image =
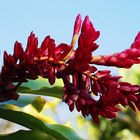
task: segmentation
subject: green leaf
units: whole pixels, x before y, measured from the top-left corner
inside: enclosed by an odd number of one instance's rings
[[[44,87],[48,87],[59,86],[63,87],[63,83],[61,79],[56,79],[55,84],[53,86],[49,84],[48,79],[47,79],[40,77],[38,79],[34,80],[29,80],[28,82],[22,83],[22,85],[20,86],[27,87],[28,87],[34,90],[36,90]]]
[[[40,109],[38,112],[37,108],[36,108],[31,104],[30,104],[26,106],[21,108],[21,107],[11,104],[2,104],[1,106],[2,108],[16,111],[20,111],[25,113],[30,114],[33,116],[34,116],[38,119],[44,121],[42,122],[50,123],[54,124],[55,122],[52,117],[46,116],[46,115],[39,112],[40,110],[41,112],[41,108],[38,109]]]
[[[70,128],[63,125],[57,125],[59,124],[48,125],[50,124],[46,125],[51,129],[56,131],[62,134],[63,134],[63,136],[67,138],[69,140],[82,140],[82,139],[78,137],[76,133]]]
[[[27,94],[33,94],[38,95],[49,96],[59,98],[61,99],[63,95],[63,85],[62,80],[56,80],[55,84],[53,86],[49,84],[48,80],[40,77],[36,80],[29,80],[29,82],[23,83],[19,88],[17,92]]]
[[[51,136],[50,136],[45,133],[38,131],[34,130],[30,130],[26,131],[24,130],[21,130],[17,131],[18,132],[8,134],[0,135],[0,140],[19,140],[20,137],[20,140],[57,140]]]
[[[28,87],[21,87],[23,86],[19,87],[18,91],[16,92],[27,94],[32,94],[39,95],[48,96],[55,97],[61,99],[62,99],[63,93],[63,88],[59,86],[49,87],[44,87],[40,89],[36,90],[34,90]]]
[[[59,140],[82,140],[72,129],[65,126],[59,125],[54,125],[46,124],[40,120],[30,115],[19,111],[15,111],[2,108],[0,108],[0,118],[8,120],[14,122],[30,129],[33,130],[42,131],[40,132],[45,133],[49,135],[50,135]]]

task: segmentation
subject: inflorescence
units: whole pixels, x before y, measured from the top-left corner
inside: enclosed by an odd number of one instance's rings
[[[74,106],[85,117],[90,115],[93,119],[95,123],[99,123],[99,116],[102,116],[106,118],[116,118],[117,113],[120,109],[118,105],[126,106],[130,106],[134,111],[140,110],[140,85],[132,85],[127,82],[121,82],[120,80],[121,76],[112,76],[109,70],[98,70],[95,65],[113,66],[121,68],[130,68],[134,64],[140,64],[140,32],[136,37],[130,48],[123,51],[119,53],[115,53],[110,55],[105,55],[93,56],[92,54],[98,47],[95,41],[99,38],[100,32],[95,30],[87,15],[82,23],[81,15],[78,15],[75,22],[73,35],[72,40],[70,45],[62,43],[56,47],[55,40],[47,36],[43,41],[40,47],[38,47],[38,39],[32,31],[28,38],[27,45],[26,49],[24,50],[21,43],[17,41],[15,42],[13,55],[9,54],[5,51],[4,54],[4,60],[0,75],[0,103],[12,99],[17,100],[19,96],[17,92],[16,92],[21,83],[26,82],[30,79],[35,80],[40,76],[44,78],[47,78],[50,84],[53,85],[56,79],[62,79],[64,84],[64,94],[62,100],[68,104],[70,111],[74,111]],[[76,50],[74,50],[74,47],[78,38],[78,46]],[[94,97],[98,96],[98,100]],[[17,85],[14,84],[16,81]]]

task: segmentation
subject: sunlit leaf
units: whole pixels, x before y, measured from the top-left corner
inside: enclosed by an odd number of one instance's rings
[[[13,104],[4,104],[0,106],[6,109],[10,109],[11,110],[24,112],[28,114],[30,114],[35,117],[47,123],[53,124],[57,122],[51,117],[43,115],[45,114],[40,113],[35,109],[37,108],[33,108],[35,107],[31,105],[33,104],[29,104],[23,107],[19,107]]]
[[[23,87],[21,86],[18,90],[19,93],[30,94],[41,95],[45,96],[49,96],[58,98],[62,99],[63,93],[63,88],[59,86],[49,87],[51,88],[47,87],[44,87],[40,89],[36,90],[34,90],[28,87]]]
[[[56,79],[55,84],[53,86],[49,84],[48,79],[47,79],[40,77],[38,79],[34,80],[29,80],[29,81],[22,84],[21,86],[26,87],[28,87],[34,90],[40,89],[44,87],[48,87],[59,86],[63,87],[63,83],[61,79]]]
[[[18,92],[20,93],[33,94],[38,95],[49,96],[58,98],[62,98],[63,94],[63,85],[62,80],[56,80],[55,84],[53,86],[49,84],[48,80],[46,79],[44,79],[40,77],[36,80],[29,80],[29,82],[24,83],[19,87]]]
[[[28,128],[32,130],[37,130],[52,136],[57,139],[60,140],[82,140],[72,129],[65,126],[59,125],[54,125],[46,124],[40,120],[30,115],[19,111],[15,111],[2,108],[0,108],[0,118],[8,120],[16,123]]]

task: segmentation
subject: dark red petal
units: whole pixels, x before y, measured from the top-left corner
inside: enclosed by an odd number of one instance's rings
[[[24,52],[22,46],[22,44],[16,41],[14,47],[14,54],[12,55],[16,58],[15,59],[21,58],[22,60],[23,58],[22,59],[23,55]]]
[[[86,30],[92,29],[94,32],[95,30],[91,22],[90,21],[89,16],[86,16],[83,22],[82,28],[81,31],[82,33],[88,31]]]
[[[50,36],[46,36],[42,43],[40,48],[39,49],[39,54],[40,58],[42,56],[48,55],[48,47],[50,40]]]
[[[76,103],[75,101],[76,108],[79,113],[80,110],[80,105],[78,101]]]
[[[132,102],[136,102],[137,101],[137,97],[136,96],[132,94],[128,94],[127,96],[129,100],[134,101]]]
[[[35,36],[35,35],[32,31],[29,37],[28,36],[27,47],[25,51],[27,54],[28,55],[32,55],[30,56],[34,55],[33,56],[37,54],[38,40]]]
[[[120,89],[120,91],[125,92],[130,92],[131,90],[132,89],[128,86],[121,86]]]
[[[4,66],[8,66],[9,65],[8,60],[8,55],[6,51],[4,51],[4,59],[3,57],[4,62]]]
[[[55,82],[55,68],[54,67],[50,67],[49,70],[49,82],[52,86]]]
[[[102,71],[98,71],[96,74],[97,77],[100,78],[107,76],[109,76],[110,72],[109,70],[104,70]]]
[[[57,57],[59,61],[60,59],[60,61],[64,59],[68,54],[69,53],[71,48],[70,47],[69,45],[62,43],[56,47],[55,50],[55,54]]]
[[[72,112],[74,109],[74,103],[73,103],[69,106],[69,110]]]
[[[116,113],[112,111],[103,110],[99,110],[99,114],[104,117],[109,118],[115,118],[116,117]]]
[[[91,87],[93,94],[98,95],[99,92],[101,92],[100,85],[97,80],[94,80],[93,85],[92,83]]]
[[[83,98],[78,98],[78,101],[80,106],[84,106],[86,104],[86,100]]]

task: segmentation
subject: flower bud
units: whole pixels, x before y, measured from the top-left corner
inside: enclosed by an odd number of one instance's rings
[[[79,33],[81,26],[82,21],[81,16],[79,13],[78,16],[76,18],[74,26],[74,30],[73,35],[75,34],[79,34]]]

